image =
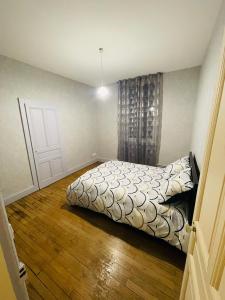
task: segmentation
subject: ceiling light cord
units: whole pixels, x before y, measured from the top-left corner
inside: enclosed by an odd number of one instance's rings
[[[104,83],[103,80],[104,71],[103,68],[103,48],[99,48],[100,60],[100,65],[101,79],[101,85],[102,87]]]
[[[106,98],[109,93],[108,89],[104,86],[104,82],[103,80],[104,76],[103,61],[103,48],[99,48],[100,61],[100,65],[101,79],[100,86],[97,91],[99,97],[103,99]]]

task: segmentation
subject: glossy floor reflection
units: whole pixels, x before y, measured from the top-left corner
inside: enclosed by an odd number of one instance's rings
[[[77,207],[71,208],[66,204],[65,197],[66,188],[76,178],[89,169],[98,165],[94,164],[63,179],[8,206],[7,210],[10,221],[15,231],[16,245],[20,259],[27,265],[29,278],[27,283],[30,299],[178,299],[180,290],[185,260],[185,255],[177,249],[160,240],[154,238],[142,232],[123,224],[116,223],[105,216]]]

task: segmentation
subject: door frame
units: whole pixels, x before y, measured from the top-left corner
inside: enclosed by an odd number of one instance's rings
[[[37,172],[34,155],[34,151],[32,143],[31,135],[29,126],[27,114],[26,107],[25,105],[27,101],[23,100],[24,99],[17,98],[20,114],[22,125],[25,142],[26,148],[29,164],[31,174],[33,185],[36,191],[40,189]]]
[[[199,221],[202,204],[205,187],[208,171],[213,142],[216,127],[222,96],[225,79],[225,28],[222,41],[222,46],[220,54],[216,85],[213,98],[214,99],[213,104],[210,120],[208,131],[207,139],[204,152],[202,168],[200,175],[199,185],[196,198],[196,203],[193,218],[193,227],[195,227],[195,221]],[[185,294],[187,287],[189,273],[187,269],[187,262],[186,262],[181,290],[180,295],[180,300],[185,299]],[[188,248],[188,253],[193,254],[195,243],[196,236],[195,232],[196,228],[191,231],[190,240]],[[204,255],[204,259],[207,260],[206,250],[204,250]],[[205,246],[201,242],[203,250]],[[189,264],[192,265],[192,261],[189,261]],[[193,291],[197,291],[196,287]]]
[[[10,234],[9,227],[8,219],[5,208],[5,204],[0,190],[0,244],[1,244],[5,260],[12,285],[17,299],[20,300],[29,300],[29,298],[24,279],[21,279],[19,273],[18,259],[15,246]]]

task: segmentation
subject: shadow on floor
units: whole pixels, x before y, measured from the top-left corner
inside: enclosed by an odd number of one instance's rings
[[[83,219],[91,224],[107,233],[116,237],[141,250],[148,254],[148,255],[156,257],[173,265],[174,265],[181,270],[183,270],[185,264],[186,256],[183,252],[160,239],[151,236],[144,232],[125,224],[117,223],[112,220],[106,216],[102,214],[94,212],[90,210],[76,206],[77,207],[71,207],[65,203],[61,208],[67,210]]]

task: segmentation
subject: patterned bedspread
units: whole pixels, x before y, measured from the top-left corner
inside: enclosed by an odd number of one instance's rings
[[[67,194],[67,198],[68,202],[71,206],[76,205],[87,208],[106,215],[117,222],[128,224],[141,230],[153,236],[163,239],[186,253],[187,247],[189,235],[186,230],[188,210],[187,204],[181,201],[174,204],[159,204],[159,201],[163,199],[162,185],[169,176],[164,170],[164,168],[160,168],[142,165],[119,161],[109,161],[87,172],[76,180],[68,187]]]

